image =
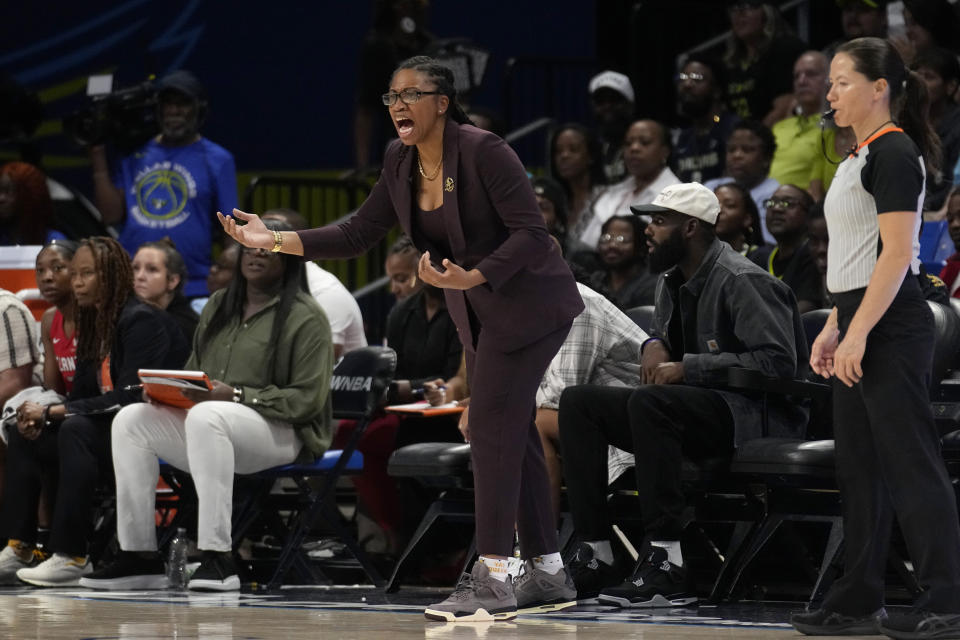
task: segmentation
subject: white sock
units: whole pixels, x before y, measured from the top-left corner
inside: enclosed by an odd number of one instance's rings
[[[586,544],[591,548],[596,559],[609,565],[613,565],[614,561],[611,543],[609,540],[603,540],[599,541],[587,541]]]
[[[683,567],[683,560],[680,542],[676,540],[669,541],[651,541],[650,545],[661,548],[667,551],[668,557],[668,561],[679,567]]]
[[[480,556],[479,560],[489,569],[490,576],[502,582],[506,581],[508,574],[508,568],[509,564],[507,558],[492,558],[484,556]]]
[[[561,555],[557,552],[531,558],[535,568],[543,571],[553,576],[563,568],[563,563]]]

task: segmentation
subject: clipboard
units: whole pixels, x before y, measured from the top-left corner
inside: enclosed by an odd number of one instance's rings
[[[454,401],[441,405],[433,406],[427,401],[413,403],[387,406],[384,410],[389,413],[423,416],[427,417],[432,416],[460,414],[464,411],[465,407]]]
[[[142,383],[145,393],[152,399],[160,403],[181,408],[191,408],[195,403],[182,395],[181,390],[188,389],[207,391],[212,390],[212,384],[206,373],[201,371],[150,369],[139,369],[138,375]]]

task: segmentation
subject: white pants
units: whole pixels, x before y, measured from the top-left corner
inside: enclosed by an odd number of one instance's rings
[[[209,401],[200,403],[188,410],[144,403],[125,406],[115,417],[112,428],[112,450],[117,486],[117,527],[121,549],[129,551],[153,551],[157,549],[155,514],[155,490],[159,475],[158,458],[191,474],[198,495],[198,547],[203,550],[226,551],[231,550],[231,522],[234,473],[245,474],[293,462],[302,447],[302,443],[289,423],[267,420],[251,408],[234,402]]]

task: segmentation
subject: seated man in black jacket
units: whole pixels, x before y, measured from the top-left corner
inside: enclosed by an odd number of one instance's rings
[[[736,392],[722,391],[730,367],[746,367],[777,378],[802,378],[807,370],[808,353],[795,297],[788,287],[716,238],[714,228],[720,205],[714,193],[696,182],[666,187],[650,205],[631,207],[634,212],[653,216],[646,230],[650,269],[661,274],[657,287],[655,312],[649,338],[641,348],[642,386],[634,389],[586,385],[567,388],[560,399],[559,414],[561,449],[569,501],[580,544],[570,568],[581,599],[598,595],[603,602],[629,607],[679,606],[697,601],[688,589],[680,545],[685,504],[680,475],[683,456],[698,459],[726,455],[741,441],[761,436],[761,402]],[[607,448],[609,444],[635,453],[637,485],[646,537],[634,572],[611,547],[611,527],[606,506]],[[798,437],[806,422],[806,411],[797,405],[769,402],[769,435]]]

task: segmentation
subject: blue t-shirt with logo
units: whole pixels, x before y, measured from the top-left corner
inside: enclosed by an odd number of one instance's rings
[[[122,160],[114,182],[124,192],[126,215],[119,234],[119,242],[133,256],[141,244],[169,236],[185,260],[189,278],[184,291],[187,297],[207,295],[206,279],[211,263],[211,251],[217,211],[230,212],[237,206],[236,170],[233,156],[222,147],[202,137],[197,142],[181,147],[164,146],[153,140]]]

